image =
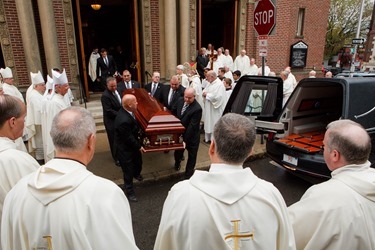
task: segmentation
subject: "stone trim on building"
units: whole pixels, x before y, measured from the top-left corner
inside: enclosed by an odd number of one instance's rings
[[[5,11],[4,5],[4,1],[0,0],[0,38],[2,51],[4,59],[5,65],[6,66],[12,69],[13,76],[15,85],[18,83],[17,68],[14,61],[14,56],[12,47],[11,38],[9,33],[9,29],[7,21],[7,17]]]

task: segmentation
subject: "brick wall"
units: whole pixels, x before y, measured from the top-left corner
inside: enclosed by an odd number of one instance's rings
[[[12,68],[13,74],[17,73],[17,82],[14,84],[21,86],[23,85],[28,86],[29,84],[28,69],[27,71],[26,59],[25,59],[23,46],[21,33],[17,15],[16,5],[14,0],[4,0],[4,6],[7,24],[9,29],[10,41],[12,47],[14,59],[14,63],[15,67]]]
[[[64,1],[58,0],[53,0],[53,4],[55,19],[56,29],[57,33],[58,47],[60,52],[60,60],[62,69],[65,68],[67,74],[68,80],[72,81],[73,80],[70,73],[70,67],[69,60],[67,52],[68,52],[67,41],[65,27],[63,8],[62,3]]]
[[[273,35],[269,36],[268,45],[268,54],[267,59],[269,67],[278,74],[282,70],[289,65],[290,53],[290,46],[298,41],[302,41],[308,45],[308,51],[306,64],[306,68],[302,69],[291,69],[297,78],[301,79],[308,76],[308,72],[314,67],[319,74],[323,59],[325,42],[325,38],[329,8],[329,0],[318,1],[290,0],[277,0],[276,13],[276,31]],[[253,16],[254,4],[248,4],[248,18],[247,23],[246,46],[249,56],[255,57],[257,65],[261,67],[261,58],[259,56],[257,39],[254,34],[253,23]],[[299,8],[305,8],[305,14],[303,38],[296,37],[297,21]]]
[[[160,36],[159,21],[160,23],[159,16],[159,1],[157,0],[152,0],[150,1],[151,13],[151,33],[152,51],[152,55],[153,71],[159,71],[160,73],[161,68],[160,59],[161,55],[160,54]]]

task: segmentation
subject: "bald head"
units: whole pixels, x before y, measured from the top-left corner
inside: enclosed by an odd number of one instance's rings
[[[184,92],[184,102],[190,105],[190,104],[194,102],[195,98],[196,92],[194,88],[188,87],[190,88],[187,88]]]
[[[327,131],[324,140],[325,149],[332,153],[332,150],[337,150],[345,160],[347,164],[361,164],[367,161],[369,157],[371,149],[371,140],[366,130],[359,124],[353,121],[349,120],[339,120],[330,123],[327,127]]]
[[[137,100],[135,96],[131,94],[127,94],[123,96],[122,100],[122,104],[124,108],[125,109],[130,112],[135,112],[137,109]]]

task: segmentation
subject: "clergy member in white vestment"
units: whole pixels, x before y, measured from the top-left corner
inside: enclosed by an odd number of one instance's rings
[[[204,116],[203,121],[204,119],[205,142],[209,143],[211,141],[211,137],[215,124],[219,119],[222,115],[226,105],[227,101],[227,96],[225,88],[222,82],[217,76],[215,72],[211,70],[207,72],[207,79],[209,83],[204,90],[202,94],[204,98]]]
[[[203,92],[200,77],[196,70],[195,69],[191,69],[193,70],[190,70],[190,75],[189,79],[191,83],[190,82],[190,87],[195,89],[195,98],[201,107],[202,109],[203,114],[204,112],[204,105],[202,93]],[[203,117],[202,115],[202,119],[203,121]]]
[[[154,249],[158,250],[175,249],[183,250],[188,249],[213,249],[217,250],[242,249],[277,249],[282,250],[295,249],[295,243],[292,226],[289,220],[286,205],[279,191],[270,183],[259,178],[248,168],[243,168],[243,163],[251,153],[255,138],[255,131],[254,124],[246,117],[233,113],[229,113],[222,117],[215,126],[214,137],[209,148],[209,155],[212,163],[209,172],[197,170],[190,179],[176,184],[172,187],[164,204],[161,219]]]
[[[3,79],[3,90],[4,94],[7,94],[16,97],[22,101],[24,104],[25,102],[24,98],[22,94],[14,84],[13,75],[11,70],[8,66],[4,69],[0,69],[0,74],[2,75]],[[19,137],[19,138],[15,140],[16,145],[18,149],[22,151],[27,152],[27,150],[22,138],[23,137]],[[23,135],[27,134],[24,130]]]
[[[229,67],[230,70],[233,71],[233,59],[231,55],[230,54],[228,48],[227,50],[226,48],[224,53],[225,59],[221,62],[223,62],[223,65]]]
[[[30,73],[32,84],[31,83],[32,88],[27,97],[27,110],[26,123],[28,138],[28,148],[30,153],[34,153],[37,160],[44,160],[42,132],[41,122],[43,95],[46,89],[45,83],[42,75],[40,71],[36,73]]]
[[[238,70],[240,71],[242,75],[246,75],[249,73],[250,61],[249,57],[246,54],[246,50],[241,50],[240,55],[237,56],[234,62],[233,69],[234,71]]]
[[[219,70],[219,68],[223,68],[224,66],[222,62],[217,57],[217,55],[214,55],[209,61],[206,67],[206,68],[211,69],[211,67],[213,71],[217,74],[218,74]],[[212,68],[211,66],[212,63]]]
[[[176,73],[180,81],[180,83],[183,87],[188,88],[189,86],[189,82],[188,77],[184,72],[184,66],[182,65],[178,65],[176,68]]]
[[[61,74],[53,70],[52,69],[53,83],[53,89],[51,94],[50,101],[43,102],[43,110],[41,119],[42,125],[42,132],[44,147],[43,149],[44,153],[44,159],[46,163],[54,157],[54,150],[55,150],[50,133],[53,118],[62,110],[68,107],[64,99],[64,95],[67,94],[69,87],[68,80],[66,75],[65,68]]]
[[[93,83],[94,82],[95,82],[97,78],[96,71],[97,64],[97,60],[100,56],[100,54],[98,52],[98,48],[94,48],[90,56],[88,67],[88,73]]]
[[[250,63],[248,75],[256,75],[257,77],[258,73],[258,67],[255,63],[255,58],[251,58],[250,61]]]
[[[330,180],[309,188],[299,201],[288,208],[289,213],[295,236],[297,249],[375,249],[375,169],[370,168],[371,163],[368,161],[371,150],[371,140],[365,129],[360,125],[350,120],[340,120],[329,123],[324,138],[324,159],[328,167],[332,171]]]
[[[86,166],[92,159],[94,154],[96,141],[96,129],[94,120],[89,111],[79,107],[71,107],[60,112],[53,121],[51,133],[56,149],[56,158],[43,165],[35,172],[20,180],[8,195],[4,204],[1,239],[3,249],[123,249],[137,249],[133,234],[130,206],[122,190],[113,182],[95,175],[87,170]]]
[[[3,209],[3,205],[5,197],[15,184],[23,177],[38,169],[39,165],[35,159],[27,153],[17,150],[14,140],[22,136],[24,125],[24,121],[26,114],[26,107],[17,97],[6,95],[0,95],[0,225],[1,223],[1,216]]]
[[[281,72],[280,73],[280,77],[282,78],[283,82],[283,97],[282,106],[284,106],[292,93],[294,89],[293,86],[292,78],[288,78],[288,73],[287,71],[283,71]]]
[[[290,79],[290,80],[293,84],[293,90],[297,85],[297,81],[295,77],[292,73],[291,71],[291,67],[289,66],[285,68],[285,71],[289,72],[288,73],[288,79]]]

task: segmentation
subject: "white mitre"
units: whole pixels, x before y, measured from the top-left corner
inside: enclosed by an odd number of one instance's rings
[[[40,71],[36,72],[38,73],[34,73],[30,72],[31,79],[32,85],[44,84],[45,82],[43,77]]]
[[[11,69],[8,67],[4,68],[6,69],[0,69],[0,72],[3,78],[13,78],[13,75]]]

